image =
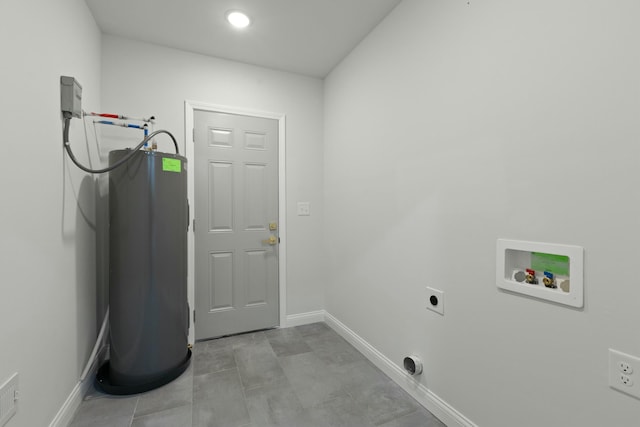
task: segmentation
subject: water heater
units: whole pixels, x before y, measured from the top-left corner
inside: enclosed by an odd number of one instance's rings
[[[187,239],[188,217],[186,159],[180,155],[140,150],[122,166],[109,172],[109,246],[110,358],[99,370],[96,379],[99,387],[109,394],[130,394],[142,392],[164,385],[180,375],[188,366],[191,354],[188,344],[189,312],[187,297]],[[116,150],[109,153],[109,162],[111,166],[131,154],[132,150]]]

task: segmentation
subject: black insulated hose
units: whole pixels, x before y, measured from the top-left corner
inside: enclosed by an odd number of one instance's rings
[[[131,152],[117,162],[110,166],[102,169],[92,169],[85,166],[80,163],[72,152],[69,141],[69,126],[71,118],[71,114],[66,112],[64,114],[64,121],[63,140],[64,146],[70,158],[76,166],[87,173],[98,174],[109,172],[119,167],[125,163],[135,155],[137,151],[141,149],[147,142],[157,135],[163,133],[168,135],[172,140],[177,154],[179,155],[179,150],[177,142],[174,136],[169,132],[165,130],[158,130],[151,133],[142,140],[137,146],[133,148]]]

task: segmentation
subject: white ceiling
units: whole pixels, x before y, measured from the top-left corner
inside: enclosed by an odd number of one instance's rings
[[[315,77],[323,78],[402,0],[109,0],[85,0],[100,28],[105,33],[193,52]],[[253,19],[251,26],[244,30],[238,30],[230,27],[225,20],[225,12],[234,9],[242,10]]]

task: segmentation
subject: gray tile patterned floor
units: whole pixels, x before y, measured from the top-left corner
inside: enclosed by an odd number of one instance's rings
[[[297,327],[252,333],[196,343],[191,365],[183,375],[168,385],[146,393],[125,397],[106,396],[95,389],[91,391],[80,406],[70,427],[375,427],[445,427],[442,423],[420,405],[372,364],[360,353],[324,323],[317,323]]]

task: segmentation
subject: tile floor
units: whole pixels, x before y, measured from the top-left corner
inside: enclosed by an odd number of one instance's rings
[[[323,322],[298,327],[265,331],[201,342],[195,345],[191,366],[183,375],[168,385],[146,393],[124,397],[112,397],[92,389],[79,408],[70,427],[370,427],[445,427],[442,423],[420,405],[348,343]]]

